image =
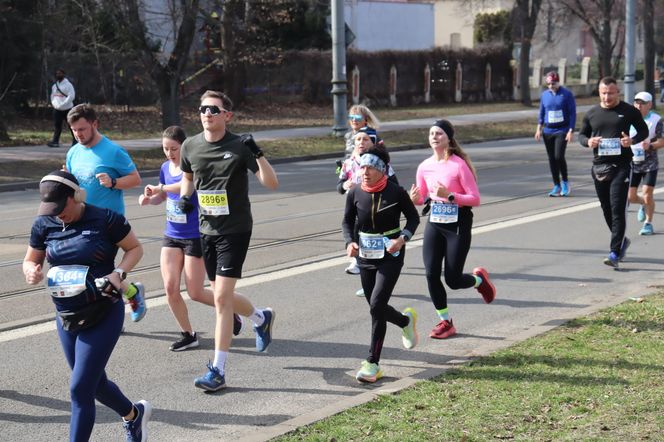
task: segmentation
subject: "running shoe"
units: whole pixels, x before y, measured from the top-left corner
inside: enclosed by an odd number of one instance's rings
[[[225,380],[225,376],[221,374],[219,369],[208,362],[207,366],[208,372],[203,376],[195,379],[195,387],[208,391],[214,392],[226,388]]]
[[[358,290],[355,293],[356,296],[359,297],[365,297],[365,294],[363,289],[362,288]]]
[[[170,346],[170,350],[176,352],[185,350],[189,348],[194,348],[199,346],[199,342],[197,338],[197,334],[193,331],[193,335],[186,331],[185,332],[181,332],[182,338],[174,343]]]
[[[419,339],[416,327],[417,314],[413,308],[408,307],[402,312],[405,316],[409,317],[409,322],[407,326],[402,329],[402,340],[403,344],[406,349],[410,349],[414,348],[417,344]]]
[[[560,196],[565,197],[570,195],[571,189],[571,188],[568,181],[562,181],[561,183],[561,187]]]
[[[359,382],[372,383],[383,377],[383,373],[378,364],[369,362],[365,360],[362,363],[361,369],[356,373],[356,378]]]
[[[52,148],[56,148],[60,147],[59,143],[57,143],[52,141],[47,143],[47,146]]]
[[[441,320],[431,331],[429,336],[434,339],[445,339],[449,337],[454,336],[457,332],[455,328],[451,319],[449,320]]]
[[[147,432],[147,424],[151,416],[152,411],[152,407],[150,403],[144,400],[142,400],[134,405],[137,415],[132,421],[123,421],[123,426],[126,432],[126,442],[143,442],[148,440]]]
[[[640,231],[639,230],[639,235],[653,235],[654,233],[653,227],[651,223],[644,223],[644,224]]]
[[[496,295],[496,291],[495,287],[490,280],[488,272],[482,267],[478,267],[473,270],[473,275],[479,276],[482,280],[481,284],[476,288],[483,298],[485,303],[489,304],[494,300]]]
[[[243,321],[241,316],[237,314],[234,314],[233,319],[234,319],[233,330],[233,335],[237,337],[240,333],[242,329],[243,325]]]
[[[630,245],[631,245],[631,242],[628,237],[624,237],[621,248],[621,251],[619,255],[619,261],[623,261],[624,257],[625,259],[626,252]]]
[[[360,271],[356,258],[352,258],[350,263],[346,269],[345,270],[346,273],[355,275],[360,273]]]
[[[556,197],[560,195],[561,190],[561,186],[557,184],[556,184],[549,193],[548,196],[552,197]]]
[[[619,266],[619,257],[615,252],[611,251],[608,256],[608,257],[603,260],[604,264],[612,267],[617,269]]]
[[[275,316],[274,312],[271,308],[267,308],[262,310],[265,319],[263,324],[260,326],[254,326],[254,330],[256,333],[256,348],[258,352],[263,352],[267,349],[271,342],[271,338],[272,326]]]
[[[637,213],[637,218],[638,222],[644,222],[646,219],[645,207],[642,205],[641,205]]]
[[[147,307],[145,303],[144,295],[145,291],[143,284],[139,282],[134,283],[130,283],[136,288],[136,292],[133,297],[128,299],[127,301],[131,308],[131,320],[134,322],[139,322],[145,316],[147,311]]]

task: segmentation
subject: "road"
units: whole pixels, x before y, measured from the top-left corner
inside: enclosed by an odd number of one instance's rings
[[[214,316],[211,308],[189,303],[192,322],[202,338],[200,348],[180,353],[167,351],[178,331],[164,300],[158,263],[163,224],[163,207],[137,207],[137,191],[127,193],[128,216],[145,248],[145,257],[128,279],[143,281],[149,291],[147,318],[136,324],[129,321],[108,366],[108,374],[132,400],[147,399],[156,407],[150,426],[150,440],[188,441],[263,440],[310,421],[442,372],[448,367],[543,332],[571,318],[650,292],[662,282],[662,236],[639,237],[634,209],[629,212],[628,234],[634,241],[620,272],[601,264],[608,251],[609,234],[597,203],[589,174],[590,153],[574,142],[568,149],[572,198],[547,198],[550,180],[543,146],[526,139],[468,145],[466,149],[478,170],[482,204],[476,211],[473,244],[466,268],[483,265],[491,272],[498,291],[497,300],[487,307],[474,289],[449,292],[450,313],[460,334],[446,341],[433,341],[426,336],[438,320],[428,298],[421,257],[422,224],[406,253],[406,263],[391,303],[399,310],[412,305],[419,313],[420,346],[408,352],[401,347],[400,330],[389,326],[381,364],[387,377],[375,386],[358,385],[353,376],[368,351],[370,320],[366,301],[353,295],[360,285],[358,277],[346,275],[340,227],[344,198],[335,192],[334,162],[329,159],[276,165],[281,185],[275,193],[263,189],[252,179],[252,201],[255,223],[251,247],[239,289],[259,306],[272,306],[276,313],[274,341],[267,354],[256,354],[253,334],[248,326],[236,340],[227,363],[227,391],[209,395],[193,388],[193,378],[204,373],[207,360],[212,357]],[[4,440],[52,441],[66,439],[69,417],[68,370],[54,330],[52,304],[43,290],[24,285],[20,269],[39,195],[35,190],[3,193],[3,216],[0,222],[0,421]],[[428,149],[392,153],[392,163],[403,186],[411,186],[417,164],[429,155]],[[122,430],[118,417],[99,404],[93,440],[121,440]],[[658,188],[655,199],[662,204]]]

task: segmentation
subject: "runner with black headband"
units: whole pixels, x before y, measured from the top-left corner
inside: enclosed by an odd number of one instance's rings
[[[473,215],[471,208],[480,204],[480,196],[477,184],[475,170],[467,154],[463,151],[454,138],[454,129],[448,120],[437,120],[429,130],[429,142],[434,154],[418,166],[415,184],[411,186],[410,195],[413,202],[418,205],[425,204],[425,210],[430,212],[423,239],[423,256],[429,292],[440,321],[430,333],[430,337],[436,339],[444,339],[457,334],[448,310],[447,294],[441,279],[444,259],[444,271],[445,281],[451,290],[474,287],[478,290],[486,303],[491,303],[495,298],[496,290],[489,278],[488,272],[482,267],[475,268],[472,274],[462,273],[471,242]]]
[[[387,166],[390,157],[385,150],[374,147],[361,156],[360,163],[362,174],[362,181],[360,185],[352,187],[348,193],[342,227],[348,256],[357,256],[362,284],[366,299],[369,304],[372,321],[371,345],[369,355],[356,375],[357,381],[373,383],[383,376],[379,363],[388,321],[402,328],[402,339],[404,347],[408,349],[414,348],[418,341],[416,326],[417,315],[412,308],[406,308],[402,314],[388,304],[404,263],[405,244],[412,236],[419,224],[419,215],[407,193],[403,188],[387,179]],[[401,213],[406,216],[406,226],[401,230],[400,223]],[[359,226],[359,233],[356,240],[355,226]]]

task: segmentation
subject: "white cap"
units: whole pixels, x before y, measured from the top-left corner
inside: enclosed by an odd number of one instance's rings
[[[649,93],[644,91],[636,94],[634,98],[636,100],[640,100],[646,102],[651,102],[652,100],[652,95]]]

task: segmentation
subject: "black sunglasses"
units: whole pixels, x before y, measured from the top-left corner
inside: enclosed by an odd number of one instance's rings
[[[203,105],[199,107],[199,112],[202,114],[207,114],[209,110],[209,115],[218,115],[226,111],[222,109],[215,105]]]

